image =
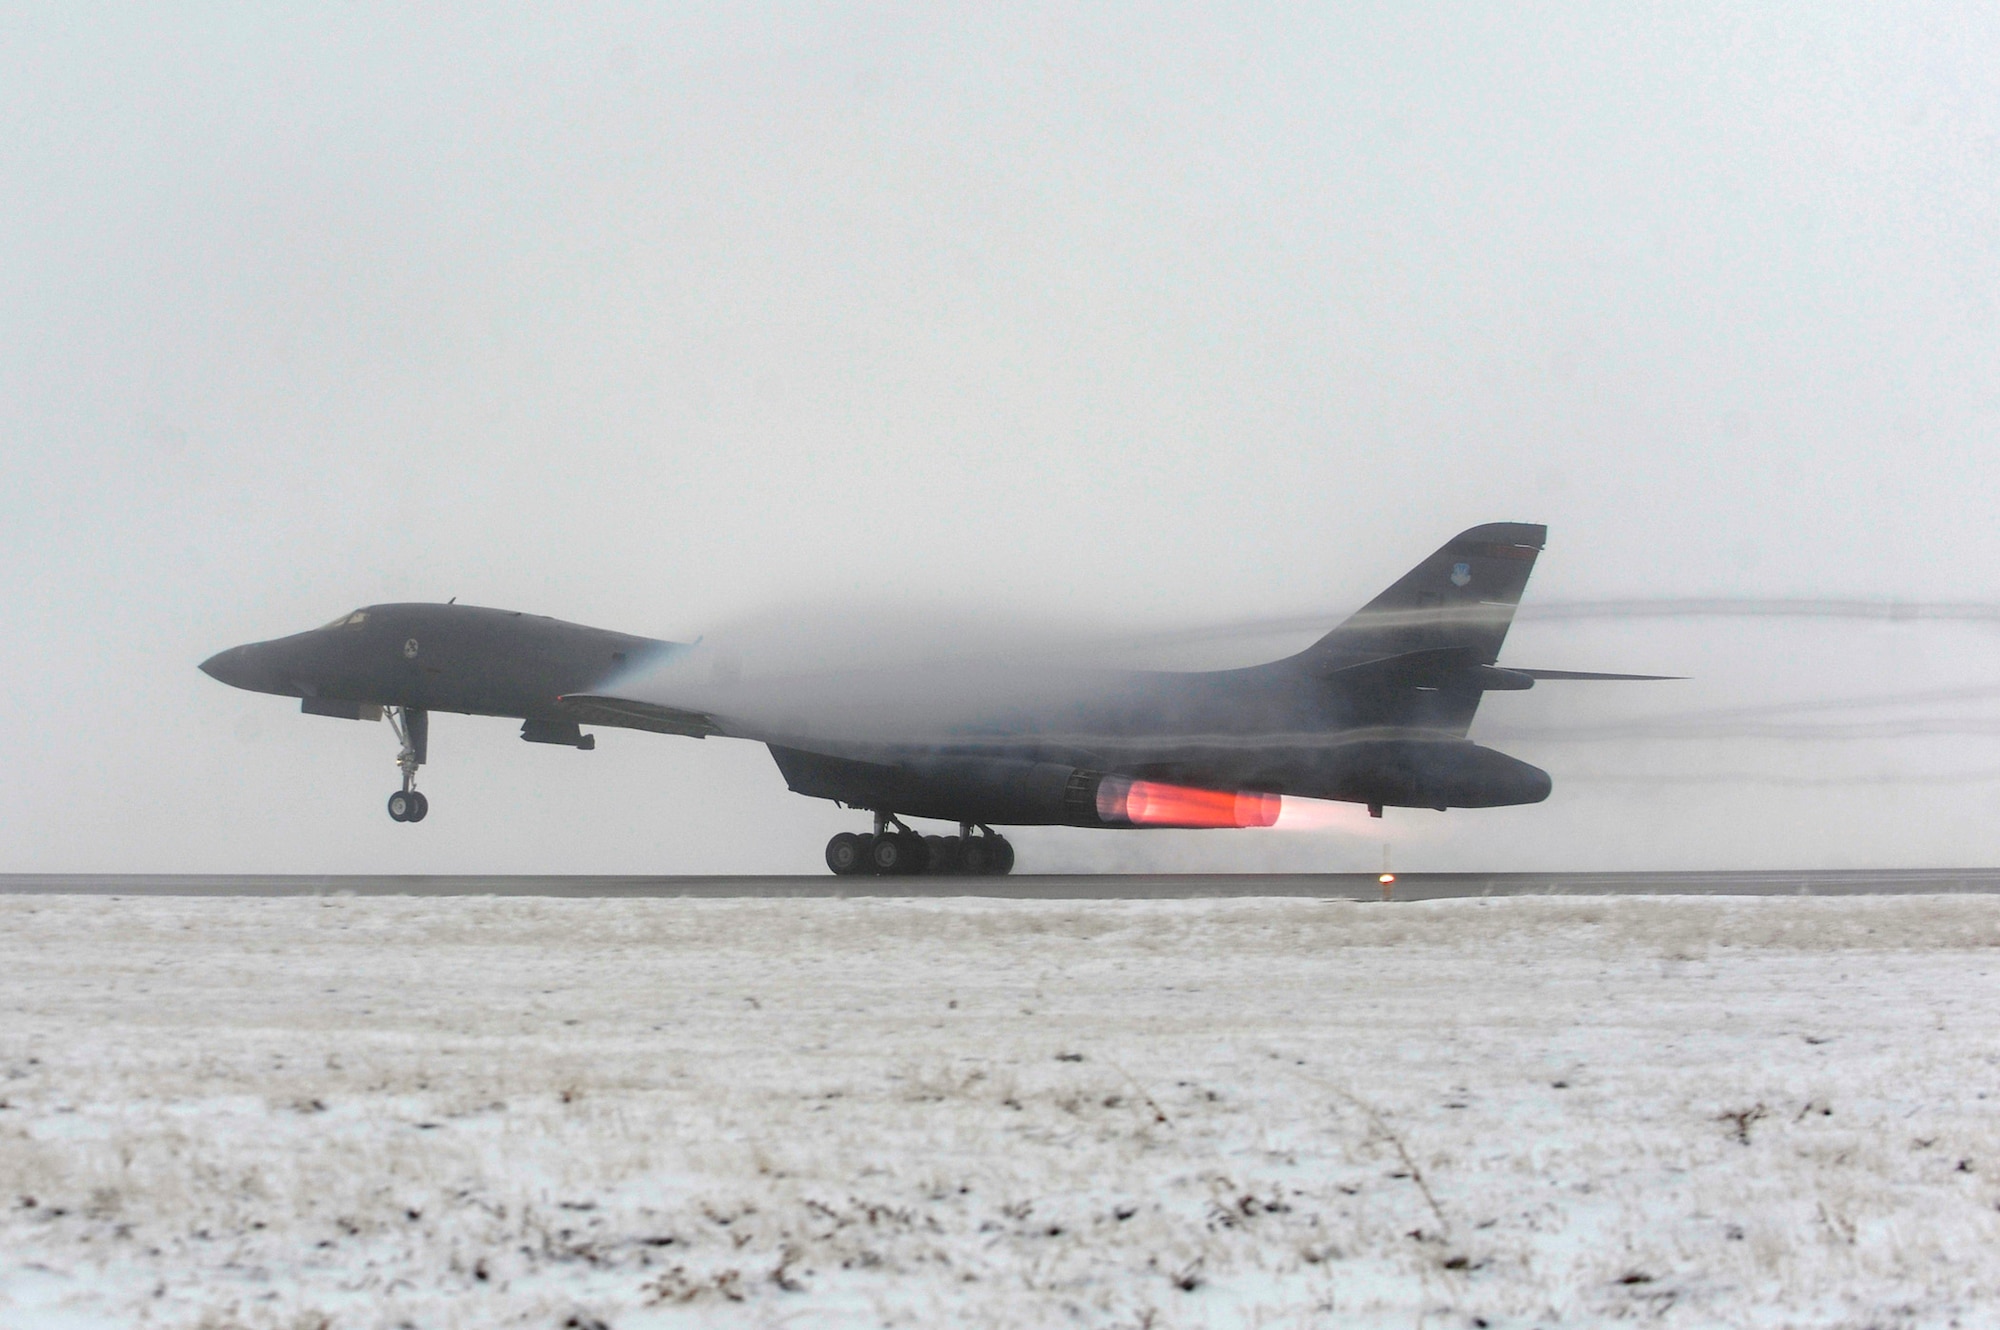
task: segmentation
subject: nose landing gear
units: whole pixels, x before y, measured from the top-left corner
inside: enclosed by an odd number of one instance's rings
[[[876,814],[876,830],[869,834],[839,833],[828,842],[824,856],[830,870],[837,875],[1004,875],[1012,871],[1016,859],[1010,842],[982,824],[974,836],[974,824],[962,824],[958,836],[919,836],[892,814]]]
[[[402,789],[389,796],[387,806],[390,817],[397,822],[419,822],[428,812],[428,799],[415,789],[416,772],[427,758],[428,713],[425,709],[390,706],[383,709],[400,746],[396,764],[402,776]]]
[[[415,790],[394,792],[389,798],[387,808],[392,819],[401,822],[420,822],[428,812],[428,802],[426,796]]]

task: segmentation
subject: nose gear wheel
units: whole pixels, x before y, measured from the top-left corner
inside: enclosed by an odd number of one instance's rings
[[[390,796],[387,807],[390,817],[397,822],[419,822],[428,814],[428,800],[415,787],[417,771],[427,758],[428,712],[421,708],[386,706],[383,711],[400,745],[396,763],[402,778],[402,788]]]
[[[396,792],[388,798],[388,813],[393,820],[401,822],[417,822],[423,820],[429,810],[426,796],[414,790]]]

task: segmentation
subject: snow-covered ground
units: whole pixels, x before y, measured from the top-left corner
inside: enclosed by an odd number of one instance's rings
[[[1529,1325],[1648,1318],[1668,1325],[1977,1325],[2000,1319],[2000,898],[1497,900],[1382,905],[1285,900],[1071,903],[964,900],[0,899],[0,1327],[792,1325]]]

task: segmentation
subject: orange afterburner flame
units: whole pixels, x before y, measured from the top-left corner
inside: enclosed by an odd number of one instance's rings
[[[1282,803],[1281,796],[1268,793],[1220,791],[1109,776],[1099,786],[1095,804],[1101,821],[1160,827],[1203,828],[1269,827],[1277,823]]]

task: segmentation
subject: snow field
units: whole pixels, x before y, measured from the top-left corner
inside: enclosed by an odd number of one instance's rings
[[[2000,898],[1513,899],[1387,905],[1287,900],[1066,903],[965,900],[104,899],[0,897],[0,1328],[750,1325],[1588,1325],[1628,1316],[1673,1326],[2000,1324]]]

